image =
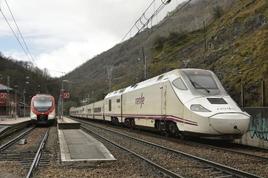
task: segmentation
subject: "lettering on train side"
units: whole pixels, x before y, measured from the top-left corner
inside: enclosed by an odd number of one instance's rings
[[[143,103],[144,105],[145,97],[143,96],[143,92],[141,95],[141,96],[135,99],[135,104],[140,105],[140,108],[142,108]]]

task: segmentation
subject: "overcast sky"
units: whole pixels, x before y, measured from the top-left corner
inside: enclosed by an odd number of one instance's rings
[[[56,71],[69,72],[86,61],[119,43],[123,37],[141,14],[153,0],[99,0],[95,1],[89,0],[7,0],[32,54],[35,56],[35,64],[42,69],[47,68],[52,76],[59,76],[64,74]],[[5,56],[14,58],[18,60],[30,60],[23,52],[4,19],[0,14],[0,50]],[[170,11],[184,0],[172,0],[172,2],[166,6],[162,13],[155,18],[153,22],[157,23]],[[16,28],[12,22],[11,15],[9,14],[4,0],[0,0],[1,9],[8,19],[14,29]],[[155,4],[151,10],[158,7],[162,0],[155,0]]]

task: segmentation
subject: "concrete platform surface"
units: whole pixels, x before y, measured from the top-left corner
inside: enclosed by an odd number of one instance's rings
[[[62,119],[57,119],[60,121],[58,122],[67,123],[80,123],[70,118],[66,117],[62,117]]]
[[[11,118],[5,119],[1,119],[0,121],[0,125],[8,125],[6,126],[12,125],[19,124],[23,122],[27,122],[31,120],[30,117],[25,117],[27,118],[18,118],[14,119],[16,118],[9,119]]]
[[[80,123],[71,119],[66,117],[62,117],[62,119],[57,118],[59,119],[57,120],[58,124],[58,128],[61,129],[80,129]]]
[[[60,144],[61,158],[62,162],[83,161],[96,162],[111,161],[116,160],[114,157],[104,145],[100,142],[91,136],[80,129],[68,129],[64,130],[58,130]]]

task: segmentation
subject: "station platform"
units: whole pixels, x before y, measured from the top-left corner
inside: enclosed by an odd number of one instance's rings
[[[76,162],[78,162],[76,161],[93,163],[93,165],[96,163],[116,160],[114,157],[104,145],[100,142],[85,132],[80,129],[58,129],[59,142],[60,142],[61,161],[64,163]]]
[[[70,119],[66,117],[62,117],[61,120],[59,117],[57,121],[58,125],[58,128],[61,129],[80,129],[80,123],[71,119]]]
[[[1,118],[0,121],[0,138],[2,138],[18,129],[25,127],[31,123],[31,119],[28,117],[26,118]]]
[[[30,117],[26,117],[24,118],[1,118],[0,121],[0,126],[5,125],[5,126],[9,126],[22,123],[26,122],[30,122],[31,118],[30,120]]]

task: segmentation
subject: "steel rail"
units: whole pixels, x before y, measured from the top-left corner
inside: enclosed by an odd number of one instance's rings
[[[250,157],[260,159],[264,161],[268,161],[268,157],[265,157],[249,153],[241,151],[235,150],[231,148],[224,148],[217,146],[209,144],[197,142],[191,141],[186,140],[188,141],[185,141],[186,144],[192,146],[201,146],[208,147],[212,149],[217,149],[225,151],[234,153],[239,154]],[[267,156],[268,155],[268,151],[267,149],[263,149],[257,148],[252,147],[252,149],[260,149],[258,150],[267,152]],[[173,142],[174,142],[173,138],[169,139]]]
[[[257,155],[253,155],[255,154],[248,153],[241,151],[236,150],[229,148],[223,148],[218,146],[210,145],[211,144],[198,143],[198,145],[205,146],[213,149],[217,149],[225,151],[234,153],[243,155],[248,156],[254,158],[260,159],[268,162],[268,157],[264,157]],[[194,141],[193,144],[196,144]],[[191,143],[192,142],[188,143],[191,144]],[[268,153],[267,154],[268,156]]]
[[[35,127],[32,127],[28,129],[27,130],[11,140],[4,144],[0,146],[0,152],[4,151],[5,150],[14,144],[20,139],[22,138],[33,130]]]
[[[41,142],[40,143],[39,147],[36,153],[30,168],[27,174],[26,178],[30,178],[32,176],[33,172],[37,167],[39,163],[42,153],[44,147],[48,137],[49,129],[48,129],[45,134]]]
[[[80,122],[91,126],[94,127],[108,131],[116,134],[119,135],[144,143],[169,151],[173,153],[179,154],[199,161],[209,165],[223,172],[240,177],[259,178],[259,176],[231,167],[218,163],[212,161],[196,156],[180,151],[157,144],[141,139],[136,138],[119,132],[113,130],[98,126],[92,124],[87,122],[82,121],[78,121]]]
[[[18,132],[24,129],[24,127],[25,129],[27,125],[30,125],[26,123],[28,122],[24,123],[26,122],[22,123],[20,123],[13,125],[15,126],[10,126],[0,132],[0,141],[8,137],[13,134]]]
[[[241,151],[235,150],[232,148],[225,148],[211,144],[207,143],[199,142],[195,141],[183,140],[185,144],[189,145],[190,146],[202,146],[208,148],[222,150],[228,152],[239,154],[250,157],[255,158],[268,162],[268,157],[263,157],[263,156],[256,155],[254,154]],[[257,151],[266,152],[268,156],[268,149],[257,148],[244,145],[239,145],[239,146],[243,147],[248,147],[254,151]],[[170,137],[169,136],[169,141],[177,143],[176,142],[175,140],[179,141],[178,140],[178,139]],[[249,149],[245,148],[246,149],[250,151]],[[160,138],[162,137],[158,137],[156,138]],[[231,143],[234,144],[235,146],[235,143]]]
[[[184,177],[165,168],[140,155],[135,152],[132,151],[127,148],[120,145],[104,137],[97,134],[97,133],[82,125],[81,124],[81,128],[86,131],[92,133],[96,136],[114,145],[119,148],[128,152],[134,155],[139,158],[148,163],[157,169],[161,172],[171,177],[178,178],[184,178]]]

